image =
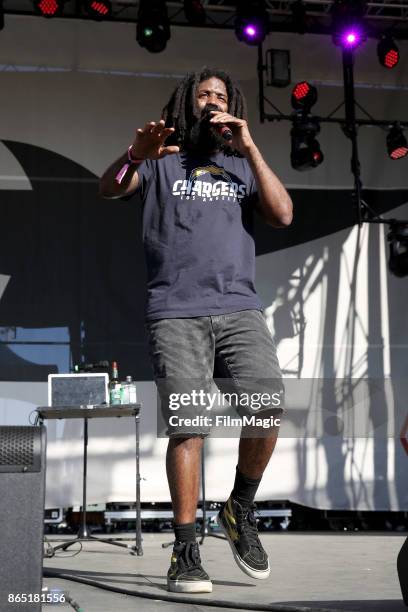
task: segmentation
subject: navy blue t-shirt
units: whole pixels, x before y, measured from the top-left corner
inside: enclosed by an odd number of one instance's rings
[[[254,288],[255,266],[255,246],[253,238],[253,199],[257,197],[254,178],[246,158],[225,155],[222,151],[206,157],[183,152],[178,154],[169,155],[159,160],[147,160],[138,167],[139,182],[138,191],[143,201],[143,240],[148,276],[147,293],[146,319],[190,317],[224,314],[247,309],[264,310]]]

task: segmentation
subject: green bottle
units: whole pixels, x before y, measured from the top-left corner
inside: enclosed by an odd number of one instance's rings
[[[112,374],[111,379],[109,385],[109,396],[111,405],[116,405],[121,403],[121,385],[119,380],[118,371],[118,366],[116,361],[112,361]]]

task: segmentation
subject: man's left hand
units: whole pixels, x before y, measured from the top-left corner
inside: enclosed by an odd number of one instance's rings
[[[230,146],[238,151],[243,155],[247,154],[250,148],[254,146],[254,141],[253,141],[249,131],[247,121],[233,116],[228,113],[220,111],[212,111],[210,122],[212,124],[220,123],[226,125],[231,131],[233,136],[232,141],[229,142]]]

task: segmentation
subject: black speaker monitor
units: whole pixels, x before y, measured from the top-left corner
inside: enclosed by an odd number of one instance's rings
[[[405,604],[408,608],[408,536],[399,553],[397,561],[397,566],[399,579],[403,598]]]
[[[46,441],[46,427],[28,426],[0,426],[0,612],[41,612],[41,604],[43,544],[45,491]],[[19,601],[14,601],[17,594]]]

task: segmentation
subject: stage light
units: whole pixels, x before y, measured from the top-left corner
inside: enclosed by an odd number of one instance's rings
[[[237,9],[235,21],[235,33],[239,41],[244,42],[249,45],[256,46],[263,42],[268,32],[269,26],[268,16],[265,5],[265,0],[250,0],[246,1],[240,0],[237,3]]]
[[[346,31],[343,35],[343,46],[354,47],[358,45],[361,41],[361,37],[359,32],[356,30],[349,30],[351,31]]]
[[[83,3],[84,10],[92,18],[100,20],[105,19],[111,16],[112,12],[112,3],[108,0],[85,0]]]
[[[291,133],[291,165],[295,170],[302,171],[319,166],[324,161],[324,156],[320,148],[320,145],[316,138],[317,135],[320,131],[320,125],[316,120],[297,117],[294,121]]]
[[[198,26],[204,26],[206,19],[206,14],[203,6],[201,0],[184,0],[184,10],[186,18],[191,25]]]
[[[170,38],[170,24],[168,16],[166,4],[164,0],[141,0],[139,7],[137,23],[136,37],[139,44],[150,52],[155,53],[162,52],[166,47],[167,42]]]
[[[378,44],[377,49],[377,53],[379,60],[380,64],[389,69],[391,69],[395,67],[399,61],[399,50],[392,37],[387,35],[382,37]]]
[[[364,31],[361,27],[355,26],[349,27],[351,28],[346,28],[341,32],[339,38],[340,44],[343,48],[350,49],[356,48],[358,46],[366,39],[366,35]]]
[[[268,86],[281,87],[287,87],[291,82],[291,75],[290,54],[289,50],[272,49],[268,49],[266,53],[266,62],[267,84]]]
[[[303,114],[308,114],[313,106],[317,100],[317,89],[312,85],[305,81],[303,81],[296,84],[292,90],[291,101],[292,107],[296,110],[301,110]]]
[[[400,159],[408,155],[408,144],[403,132],[398,123],[395,123],[390,130],[387,136],[386,143],[389,157],[393,160]]]
[[[332,13],[332,38],[335,45],[343,47],[344,49],[353,50],[366,40],[367,35],[364,18],[366,4],[365,0],[334,0],[331,11]]]
[[[387,238],[390,244],[389,258],[388,262],[389,270],[396,276],[401,278],[408,275],[408,224],[404,222],[395,222],[390,226],[390,231]]]
[[[54,17],[62,14],[64,6],[64,0],[34,0],[34,8],[36,12],[45,17]]]

